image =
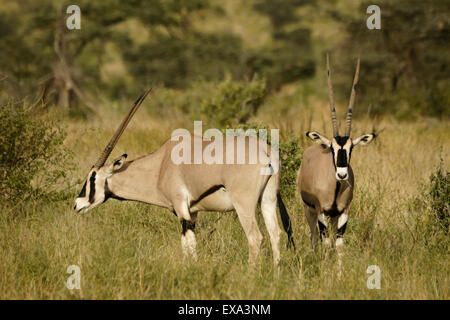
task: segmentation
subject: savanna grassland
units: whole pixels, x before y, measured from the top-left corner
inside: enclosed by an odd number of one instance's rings
[[[299,1],[281,0],[179,1],[173,0],[124,2],[110,1],[77,1],[82,9],[82,28],[76,32],[56,31],[57,0],[0,2],[0,139],[0,299],[450,299],[449,177],[450,145],[448,54],[444,54],[450,32],[447,3],[435,1],[378,1],[383,13],[382,31],[368,32],[365,25],[367,1]],[[154,151],[178,128],[193,129],[193,120],[203,120],[203,128],[260,127],[280,129],[282,170],[282,193],[292,221],[296,251],[286,249],[287,237],[282,234],[280,270],[274,270],[268,236],[258,207],[258,223],[264,238],[258,264],[251,272],[248,267],[248,244],[236,213],[200,212],[196,228],[198,261],[183,258],[181,246],[181,225],[171,211],[142,203],[111,200],[85,214],[76,214],[72,207],[89,171],[138,94],[151,85],[153,90],[127,128],[108,161],[126,152],[130,160]],[[331,127],[325,68],[325,52],[331,53],[338,117],[342,124],[357,55],[361,57],[360,82],[352,127],[352,137],[375,131],[379,135],[370,145],[355,148],[351,159],[356,185],[347,228],[342,269],[333,250],[311,249],[310,233],[296,188],[296,173],[303,151],[312,144],[303,133],[314,129],[330,137]],[[366,269],[373,264],[381,268],[381,289],[368,290]],[[66,285],[69,265],[81,267],[81,290],[69,290]]]
[[[247,241],[235,213],[200,213],[197,227],[198,261],[184,261],[180,243],[181,227],[176,217],[167,210],[144,204],[111,200],[85,215],[73,213],[73,200],[81,187],[80,183],[113,132],[122,115],[118,113],[88,122],[66,120],[68,136],[65,142],[75,154],[76,168],[67,178],[72,186],[68,200],[43,203],[38,201],[12,207],[10,212],[2,212],[0,224],[0,298],[12,299],[256,299],[449,299],[449,239],[445,231],[436,231],[425,194],[430,174],[436,170],[441,155],[447,164],[449,159],[449,123],[431,120],[403,123],[386,118],[377,121],[377,127],[384,129],[374,144],[355,150],[352,160],[357,185],[346,236],[346,248],[341,277],[334,252],[312,251],[309,239],[309,230],[301,207],[295,198],[289,200],[288,208],[292,221],[297,248],[295,252],[285,248],[286,237],[283,233],[280,273],[277,277],[272,266],[270,244],[259,213],[259,224],[264,236],[260,263],[252,274],[247,267]],[[153,151],[169,137],[172,130],[183,125],[182,121],[162,123],[144,113],[153,104],[150,98],[141,113],[134,119],[111,157],[127,152],[133,158]],[[298,136],[303,136],[307,115],[297,112],[287,118],[277,119],[277,125]],[[312,119],[311,127],[330,133],[327,104],[317,102],[315,108],[319,110]],[[82,273],[81,291],[66,289],[67,267],[73,264],[80,266]],[[366,286],[368,265],[378,265],[381,270],[381,290],[369,290]],[[374,125],[372,119],[355,119],[353,133],[364,133]],[[270,103],[280,103],[286,93],[282,93]],[[311,144],[301,138],[301,148]],[[261,118],[268,118],[263,111]],[[185,127],[193,126],[186,121]]]

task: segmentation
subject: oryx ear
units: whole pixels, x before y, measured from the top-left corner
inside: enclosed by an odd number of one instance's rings
[[[310,131],[306,132],[306,136],[312,140],[317,143],[326,145],[328,148],[331,144],[331,142],[325,137],[318,133],[314,131],[308,132]]]
[[[127,157],[127,154],[123,154],[123,155],[114,160],[108,167],[107,171],[110,175],[111,174],[115,171],[119,170],[123,165]]]
[[[372,141],[376,136],[376,134],[374,133],[370,134],[366,134],[359,137],[353,140],[353,145],[357,145],[358,144],[362,145],[366,145]]]

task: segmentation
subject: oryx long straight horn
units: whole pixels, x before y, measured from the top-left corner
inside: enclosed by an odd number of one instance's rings
[[[349,102],[347,115],[346,120],[346,125],[345,134],[344,136],[348,137],[350,136],[351,128],[352,114],[355,101],[356,93],[359,77],[360,62],[360,58],[358,58],[357,63],[354,79],[352,86],[350,99]]]
[[[114,148],[120,137],[126,128],[129,122],[146,97],[151,91],[152,89],[150,88],[143,93],[135,102],[126,116],[120,125],[104,150],[96,162],[94,167],[99,168],[103,166]]]
[[[332,123],[333,129],[333,136],[335,137],[339,135],[338,123],[337,120],[335,106],[333,89],[331,79],[331,73],[329,61],[329,57],[328,52],[326,57],[327,61],[327,79],[329,95],[330,102],[331,116]]]

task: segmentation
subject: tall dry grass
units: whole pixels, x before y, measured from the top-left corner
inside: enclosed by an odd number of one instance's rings
[[[259,263],[254,272],[249,272],[247,265],[247,242],[235,213],[200,213],[197,234],[199,260],[195,262],[183,259],[180,242],[181,227],[177,219],[167,210],[144,204],[111,200],[86,215],[75,214],[72,209],[74,199],[86,174],[121,119],[121,112],[110,112],[106,106],[99,116],[86,122],[66,119],[68,138],[65,144],[75,153],[76,169],[67,179],[72,186],[72,199],[52,203],[36,201],[19,206],[0,215],[0,299],[298,299],[450,299],[448,236],[429,232],[427,206],[422,200],[428,178],[439,163],[440,151],[445,163],[449,163],[450,131],[448,122],[425,119],[415,122],[400,122],[386,118],[376,120],[366,117],[354,120],[353,135],[365,133],[375,127],[383,130],[375,142],[355,150],[352,161],[356,179],[356,188],[346,235],[346,249],[341,277],[334,252],[313,251],[310,246],[309,231],[298,198],[288,202],[288,210],[292,218],[297,251],[289,251],[284,246],[286,239],[284,235],[280,272],[278,277],[272,267],[270,244],[259,213],[259,223],[265,237]],[[291,97],[283,92],[267,101],[256,119],[281,129],[281,136],[303,135],[304,131],[311,128],[326,134],[331,133],[326,102],[320,101],[279,112]],[[179,127],[193,128],[189,119],[165,120],[157,119],[142,111],[132,122],[110,158],[126,152],[132,158],[154,151],[169,137],[172,130]],[[75,264],[81,267],[81,290],[66,289],[67,267]],[[366,285],[367,277],[366,270],[369,265],[378,265],[381,270],[381,290],[369,290]],[[311,144],[304,139],[300,143],[301,149]]]

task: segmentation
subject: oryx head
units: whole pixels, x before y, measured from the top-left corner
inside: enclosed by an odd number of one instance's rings
[[[355,100],[357,86],[359,75],[360,59],[358,58],[354,79],[351,91],[351,93],[346,120],[345,134],[342,137],[339,133],[339,130],[334,102],[334,97],[331,80],[331,75],[329,63],[329,58],[327,53],[327,70],[328,84],[333,132],[333,137],[331,140],[314,131],[308,132],[305,135],[314,141],[323,145],[331,149],[332,159],[336,172],[336,179],[340,181],[348,179],[348,168],[353,147],[359,144],[361,145],[365,145],[369,143],[376,137],[376,133],[366,134],[354,139],[350,138],[351,129],[352,113]]]
[[[108,158],[129,122],[151,89],[143,93],[135,102],[127,115],[120,125],[104,150],[90,171],[80,193],[76,199],[75,202],[74,210],[78,212],[82,211],[87,212],[105,201],[108,197],[108,179],[123,166],[127,157],[126,153],[114,160],[111,164],[105,165]]]

